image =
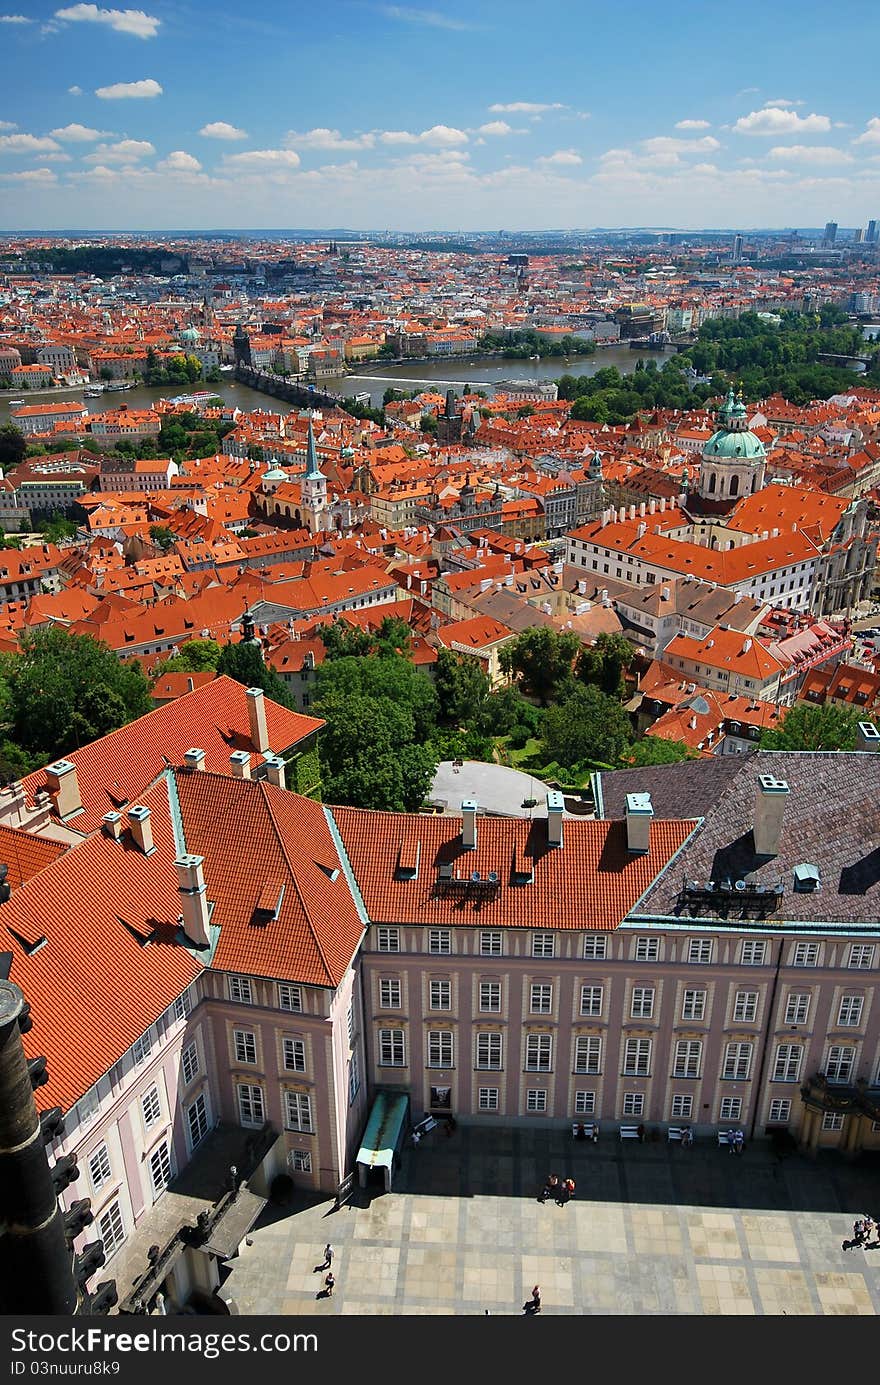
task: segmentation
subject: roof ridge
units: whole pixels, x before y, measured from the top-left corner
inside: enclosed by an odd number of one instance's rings
[[[329,964],[307,905],[292,861],[288,852],[286,840],[273,811],[272,805],[265,781],[261,780],[258,783],[283,856],[288,868],[310,932],[329,981],[333,983],[333,971]]]

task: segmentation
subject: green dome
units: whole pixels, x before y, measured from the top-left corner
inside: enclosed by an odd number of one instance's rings
[[[707,458],[720,458],[732,460],[748,459],[753,460],[763,459],[766,455],[764,446],[754,433],[747,431],[730,432],[723,428],[716,431],[706,445],[703,455]]]
[[[183,330],[180,334],[180,341],[185,342],[194,343],[200,341],[200,332],[194,327],[190,327]]]

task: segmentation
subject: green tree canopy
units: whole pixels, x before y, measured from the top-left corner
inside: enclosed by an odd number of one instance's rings
[[[560,686],[570,675],[573,661],[580,647],[580,642],[576,634],[558,633],[550,627],[539,626],[525,630],[513,641],[502,648],[499,657],[500,668],[506,673],[515,675],[525,690],[538,698],[544,707],[556,696]]]
[[[359,696],[379,700],[383,698],[410,711],[413,718],[415,740],[423,745],[430,739],[437,722],[437,698],[430,680],[406,658],[395,653],[378,658],[345,657],[327,661],[317,670],[316,701],[321,706],[334,692],[346,697]]]
[[[412,709],[385,696],[374,697],[338,689],[325,689],[317,709],[327,722],[320,741],[323,797],[329,802],[390,811],[417,811],[426,796],[436,767],[435,755],[429,746],[418,743]]]
[[[760,749],[792,751],[819,751],[852,750],[856,742],[856,730],[861,714],[858,709],[827,704],[818,706],[805,703],[797,703],[786,712],[783,722],[777,728],[763,733],[760,742]]]
[[[692,758],[692,753],[684,742],[667,740],[661,737],[648,735],[625,749],[622,756],[623,767],[643,767],[676,763]]]
[[[586,764],[596,762],[612,765],[618,762],[632,735],[629,719],[617,700],[606,695],[593,685],[574,683],[565,699],[545,712],[541,723],[541,736],[547,758],[573,771]]]
[[[595,685],[610,696],[621,698],[625,695],[625,672],[631,665],[635,656],[635,647],[620,633],[603,633],[598,636],[594,645],[582,648],[577,660],[576,675],[581,681]]]
[[[283,682],[275,670],[265,664],[260,648],[255,644],[238,642],[226,644],[222,649],[217,664],[217,675],[227,675],[248,687],[261,687],[268,698],[284,707],[292,708],[292,701]]]
[[[219,643],[211,639],[198,638],[186,642],[178,647],[176,654],[153,667],[153,681],[164,674],[181,672],[186,673],[216,671],[223,651]]]
[[[14,423],[6,423],[0,427],[0,467],[5,471],[19,465],[26,455],[27,443],[24,435]]]
[[[437,697],[439,719],[444,726],[458,728],[483,728],[486,706],[490,690],[490,682],[475,658],[458,655],[446,648],[440,648],[434,672],[434,685]]]
[[[152,540],[163,552],[167,552],[174,544],[177,540],[177,537],[173,531],[166,526],[155,524],[150,526],[149,533]]]

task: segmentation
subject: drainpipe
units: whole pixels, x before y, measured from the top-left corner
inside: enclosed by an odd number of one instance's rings
[[[760,1101],[760,1096],[766,1064],[771,1032],[772,1018],[774,1013],[775,999],[778,987],[785,937],[781,936],[779,943],[779,947],[773,981],[767,1007],[764,1038],[755,1092],[756,1098],[753,1103],[753,1111],[749,1134],[750,1142],[754,1137]]]

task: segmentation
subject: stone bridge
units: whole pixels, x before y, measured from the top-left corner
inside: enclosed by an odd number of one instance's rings
[[[310,407],[339,407],[342,403],[342,396],[314,386],[310,386],[240,363],[236,366],[235,377],[237,381],[255,390],[299,406]]]

